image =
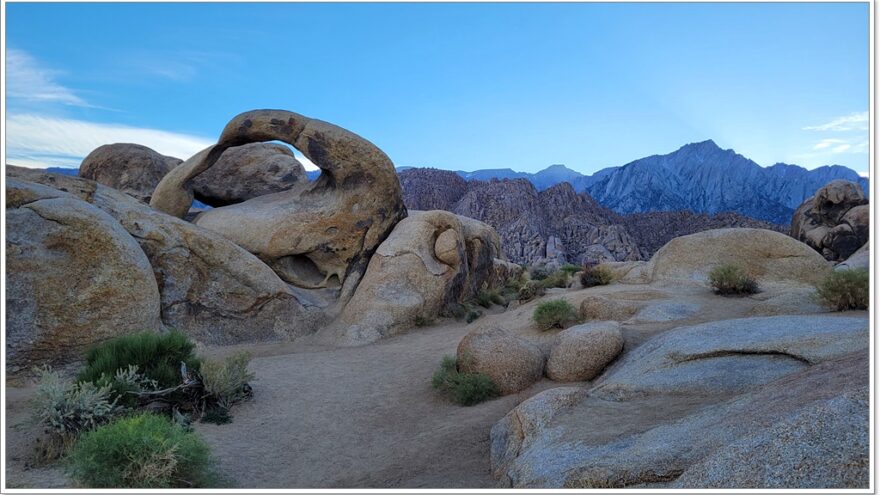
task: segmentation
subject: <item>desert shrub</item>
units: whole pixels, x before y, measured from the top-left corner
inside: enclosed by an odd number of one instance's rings
[[[529,279],[536,281],[540,281],[548,277],[553,271],[546,265],[538,265],[532,266],[529,270]]]
[[[466,321],[467,323],[471,323],[477,319],[482,316],[482,312],[479,310],[475,308],[470,308],[467,313],[466,316]]]
[[[585,265],[582,269],[582,273],[580,277],[581,285],[585,288],[610,284],[614,278],[614,273],[608,266],[599,264],[601,265]]]
[[[757,284],[745,271],[742,267],[732,264],[724,264],[713,268],[709,274],[709,280],[712,287],[716,294],[725,295],[730,295],[751,294],[756,293],[758,289]]]
[[[46,436],[38,441],[38,459],[47,460],[58,458],[66,452],[80,434],[93,429],[109,421],[121,409],[111,397],[111,388],[107,385],[99,387],[90,382],[72,383],[61,378],[60,374],[47,367],[39,370],[39,380],[31,406],[34,420],[45,428]]]
[[[538,326],[543,330],[547,330],[551,328],[563,328],[567,324],[577,321],[577,314],[573,306],[563,299],[558,299],[540,303],[535,310],[533,314],[533,319]]]
[[[530,280],[523,284],[519,291],[518,295],[519,301],[527,301],[537,297],[543,296],[545,293],[545,287],[539,282]]]
[[[582,270],[582,267],[572,264],[566,264],[561,267],[560,266],[560,270],[564,272],[568,275],[572,275],[577,272]]]
[[[432,378],[432,386],[448,395],[453,402],[467,407],[501,395],[498,388],[487,375],[480,373],[463,373],[458,371],[456,358],[452,356],[444,356],[439,369]]]
[[[817,288],[817,294],[821,304],[838,311],[868,309],[869,301],[869,270],[862,268],[837,271],[833,272],[824,278]]]
[[[188,488],[205,487],[213,484],[208,446],[194,433],[188,432],[166,417],[148,413],[140,414],[119,419],[82,435],[70,454],[70,471],[73,478],[85,487],[94,488]]]
[[[440,314],[444,317],[451,317],[457,319],[461,319],[466,317],[468,312],[468,308],[464,305],[457,302],[453,302],[442,309]]]
[[[414,325],[417,327],[425,327],[430,326],[434,324],[434,320],[430,318],[426,317],[422,315],[417,315],[414,320]]]
[[[110,384],[114,395],[121,398],[123,404],[133,406],[133,396],[126,393],[131,390],[129,383],[121,382],[115,379],[118,371],[128,369],[133,365],[144,379],[155,381],[157,388],[168,388],[181,384],[181,363],[185,363],[188,370],[197,371],[199,367],[199,361],[194,354],[195,344],[179,331],[172,331],[164,334],[148,331],[115,338],[91,348],[86,357],[86,365],[76,379],[81,382],[92,382],[101,386]]]
[[[207,410],[214,413],[214,417],[219,415],[229,419],[228,412],[231,406],[246,399],[250,396],[250,387],[248,383],[255,376],[247,370],[251,357],[247,352],[239,352],[221,360],[206,360],[201,363],[199,374],[206,398],[208,402]],[[210,410],[219,408],[219,412]]]
[[[506,302],[497,290],[484,289],[479,291],[475,299],[476,303],[485,308],[490,308],[493,304],[504,305]]]
[[[568,286],[570,275],[566,272],[562,270],[556,270],[540,281],[540,284],[545,288],[565,288]]]

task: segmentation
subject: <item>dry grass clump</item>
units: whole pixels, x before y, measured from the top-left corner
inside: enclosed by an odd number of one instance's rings
[[[709,274],[709,282],[716,294],[723,295],[742,295],[753,294],[759,291],[756,281],[749,276],[742,267],[732,264],[723,264],[713,269]]]
[[[533,319],[540,329],[544,330],[548,330],[552,328],[564,328],[565,326],[578,320],[578,316],[574,307],[569,303],[562,299],[557,299],[540,303],[534,311],[533,315]]]
[[[869,308],[869,272],[866,268],[837,271],[833,271],[823,280],[817,288],[817,294],[822,304],[837,311],[854,310],[864,310]]]

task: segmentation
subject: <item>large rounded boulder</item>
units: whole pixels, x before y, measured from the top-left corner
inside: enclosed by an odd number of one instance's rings
[[[540,348],[533,343],[499,328],[479,328],[465,336],[460,342],[457,349],[457,358],[460,371],[470,373],[482,373],[488,376],[498,387],[502,394],[516,393],[530,386],[542,378],[544,363],[544,357]]]
[[[105,212],[67,193],[40,185],[6,178],[6,322],[7,370],[13,374],[44,364],[61,365],[81,359],[89,346],[115,336],[147,329],[161,330],[159,290],[148,259],[138,244],[121,225]]]
[[[227,344],[292,339],[313,333],[327,322],[326,313],[332,302],[315,295],[294,291],[258,258],[218,234],[156,211],[113,189],[82,179],[16,167],[7,167],[6,175],[66,191],[108,215],[139,244],[138,252],[145,255],[152,270],[153,284],[158,283],[162,321],[168,326],[177,328],[199,341],[212,344]],[[125,306],[107,309],[111,315]]]
[[[704,283],[708,280],[708,274],[715,267],[726,264],[734,264],[741,267],[760,284],[816,285],[831,270],[831,266],[823,257],[803,243],[783,234],[765,229],[733,228],[706,231],[673,239],[652,256],[649,266],[652,281],[671,281],[676,282],[689,281]]]
[[[145,146],[128,143],[117,143],[100,146],[87,155],[80,165],[78,175],[123,192],[137,199],[142,202],[149,203],[154,190],[165,175],[182,162],[180,159],[163,155]]]
[[[408,330],[418,319],[431,320],[453,306],[475,296],[480,288],[499,282],[495,270],[495,257],[500,255],[500,243],[493,229],[480,222],[444,211],[437,210],[425,212],[412,211],[408,217],[400,222],[371,258],[365,274],[351,300],[346,304],[336,322],[324,334],[334,344],[361,345]]]
[[[285,191],[308,180],[305,169],[288,147],[280,144],[258,142],[230,148],[224,151],[215,165],[193,179],[194,198],[210,206],[222,206],[239,203],[260,196]]]
[[[557,341],[551,349],[547,363],[546,372],[548,378],[557,381],[583,381],[593,379],[613,360],[622,352],[624,344],[624,340],[618,323],[609,321],[583,324],[568,328],[557,335]]]
[[[861,187],[853,182],[842,180],[835,180],[820,188],[815,195],[805,200],[792,216],[791,236],[805,243],[829,260],[835,261],[847,259],[868,241],[870,214],[870,208]]]

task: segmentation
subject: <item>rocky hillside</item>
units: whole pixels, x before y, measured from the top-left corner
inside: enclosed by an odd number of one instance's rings
[[[562,262],[581,263],[585,261],[627,261],[647,259],[664,244],[675,237],[711,229],[730,227],[754,227],[782,231],[786,228],[728,212],[712,216],[684,211],[621,215],[603,207],[585,193],[577,193],[569,183],[563,182],[540,191],[527,179],[477,181],[464,179],[454,171],[412,168],[398,172],[407,208],[418,210],[441,209],[488,223],[498,231],[506,254],[511,261],[530,263],[551,259]]]
[[[561,182],[570,182],[577,192],[586,192],[599,203],[619,213],[690,210],[699,213],[735,212],[745,216],[778,224],[787,224],[797,207],[818,189],[832,180],[840,179],[856,182],[867,192],[868,181],[849,168],[837,165],[826,166],[811,170],[795,165],[780,163],[765,168],[732,150],[723,150],[712,141],[688,144],[669,154],[649,156],[618,167],[605,168],[591,175],[583,175],[562,165],[553,165],[534,174],[518,172],[508,169],[490,169],[455,173],[467,180],[480,180],[524,178],[541,191]]]

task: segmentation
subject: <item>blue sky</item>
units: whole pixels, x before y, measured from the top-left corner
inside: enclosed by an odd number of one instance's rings
[[[780,161],[810,167],[839,163],[861,172],[868,171],[868,4],[39,4],[7,3],[7,162],[31,166],[50,165],[75,166],[88,151],[106,142],[135,141],[182,159],[213,142],[232,115],[254,108],[283,108],[332,122],[374,141],[399,166],[424,166],[468,170],[505,167],[533,172],[559,162],[585,174],[653,154],[671,152],[686,143],[711,139],[766,166]]]

